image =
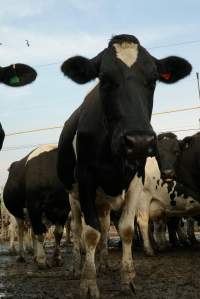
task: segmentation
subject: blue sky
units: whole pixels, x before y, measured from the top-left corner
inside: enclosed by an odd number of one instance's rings
[[[47,0],[8,0],[1,3],[0,18],[0,65],[5,66],[12,63],[21,62],[30,64],[38,71],[37,81],[27,87],[16,89],[0,86],[0,120],[7,134],[18,131],[61,125],[78,105],[82,102],[85,94],[96,82],[79,86],[63,77],[59,67],[63,61],[72,55],[80,54],[91,58],[105,47],[112,35],[123,33],[133,34],[140,40],[141,44],[149,50],[151,54],[158,58],[163,58],[170,55],[176,55],[181,56],[189,60],[194,67],[191,76],[173,85],[157,84],[154,102],[154,112],[200,105],[197,92],[196,73],[200,71],[200,42],[191,44],[176,46],[157,48],[156,47],[185,42],[200,40],[200,20],[199,16],[200,6],[199,0],[165,1],[125,0],[121,1],[105,0]],[[15,150],[7,150],[11,147],[57,142],[60,134],[60,129],[36,133],[6,137],[3,150],[0,154],[0,185],[4,184],[7,174],[7,169],[10,163],[21,158],[30,151],[32,147]],[[189,112],[177,113],[153,117],[152,122],[154,127],[157,131],[187,128],[197,128],[200,109]],[[179,133],[180,138],[193,132]],[[30,47],[26,46],[25,39],[30,41]]]

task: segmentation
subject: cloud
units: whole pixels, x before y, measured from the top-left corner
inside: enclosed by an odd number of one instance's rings
[[[18,19],[26,17],[30,17],[41,14],[50,7],[56,1],[52,0],[47,0],[49,1],[43,0],[38,1],[26,0],[21,0],[16,2],[16,0],[7,0],[1,3],[0,16],[1,23],[4,22],[9,21],[11,18]]]
[[[2,56],[3,58],[4,65],[20,61],[24,62],[38,65],[39,64],[61,61],[66,58],[72,55],[78,54],[87,55],[96,55],[98,51],[102,50],[106,46],[107,42],[106,36],[99,35],[95,35],[82,32],[78,33],[75,35],[72,33],[61,34],[55,33],[46,33],[29,31],[15,28],[11,26],[1,26],[0,30],[0,34],[2,41],[3,45],[0,47],[0,55],[1,59],[0,62],[2,65]],[[29,39],[30,47],[27,47],[25,40]],[[7,43],[3,43],[4,39]]]
[[[70,5],[75,9],[77,9],[84,12],[92,13],[92,12],[97,10],[101,5],[101,2],[103,1],[86,0],[82,1],[84,0],[68,0],[68,5]]]

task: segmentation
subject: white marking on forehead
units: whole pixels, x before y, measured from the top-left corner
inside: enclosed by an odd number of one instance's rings
[[[116,54],[117,58],[121,60],[123,62],[129,67],[130,67],[136,62],[138,55],[138,44],[134,43],[126,42],[121,43],[123,44],[119,44],[117,43],[113,44],[116,50]]]
[[[27,161],[26,162],[26,163],[30,160],[36,157],[45,152],[48,152],[53,150],[57,148],[57,145],[49,144],[45,144],[47,145],[43,145],[34,150],[28,157]]]

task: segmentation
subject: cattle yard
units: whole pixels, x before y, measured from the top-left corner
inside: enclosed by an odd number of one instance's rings
[[[145,299],[173,299],[177,298],[186,299],[195,299],[199,298],[200,287],[199,280],[199,263],[200,261],[199,248],[178,248],[174,249],[170,248],[165,252],[157,254],[155,257],[146,257],[142,249],[134,251],[134,257],[137,275],[135,281],[135,294],[132,298]],[[68,298],[80,299],[79,292],[79,280],[74,279],[71,272],[72,264],[72,244],[68,243],[68,245],[63,238],[62,245],[62,252],[63,264],[60,268],[52,266],[45,270],[38,270],[37,266],[33,262],[33,257],[30,255],[26,255],[26,263],[16,263],[16,256],[9,255],[8,250],[8,243],[1,241],[0,246],[0,275],[1,279],[0,286],[0,298],[30,299],[35,298],[57,298],[61,299]],[[100,273],[97,279],[101,292],[101,299],[113,298],[126,299],[131,297],[121,292],[120,286],[118,265],[120,264],[121,250],[115,246],[116,236],[112,234],[113,240],[113,244],[109,250],[110,264],[112,268]],[[49,262],[51,260],[53,245],[52,241],[47,241],[45,246]]]
[[[18,160],[12,162],[8,169],[8,178],[2,189],[0,212],[0,298],[13,298],[18,299],[41,298],[103,299],[107,298],[126,299],[134,298],[141,299],[193,299],[200,298],[199,262],[200,236],[199,232],[200,218],[200,188],[199,184],[200,162],[200,132],[182,139],[173,133],[181,130],[158,133],[151,125],[155,89],[158,84],[172,85],[190,75],[193,69],[192,62],[179,55],[165,55],[161,59],[149,52],[133,34],[118,34],[111,37],[106,47],[90,56],[67,56],[61,66],[61,71],[66,78],[80,85],[98,79],[97,83],[65,122],[57,143],[42,144]],[[0,68],[0,82],[10,87],[17,87],[30,84],[37,78],[37,71],[28,65],[19,63]],[[5,134],[0,122],[0,151],[3,145],[4,138],[9,136],[58,128],[57,126]],[[200,108],[200,106],[154,113],[161,114],[187,111]],[[196,127],[185,131],[200,131]],[[29,39],[24,41],[30,47]],[[15,146],[7,149],[16,150]]]

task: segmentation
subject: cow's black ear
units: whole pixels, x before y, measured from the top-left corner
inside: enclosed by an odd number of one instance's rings
[[[77,56],[70,58],[63,63],[61,67],[61,70],[64,74],[66,76],[77,83],[82,84],[86,83],[98,77],[102,58],[103,55],[105,50],[101,51],[98,55],[91,59],[87,59],[87,58],[81,56]]]
[[[159,79],[162,82],[170,84],[170,83],[174,83],[190,74],[192,67],[190,63],[186,60],[182,58],[174,56],[171,56],[160,60],[156,60],[159,76],[158,80]]]
[[[77,83],[82,84],[89,82],[91,80],[96,78],[97,76],[97,69],[95,68],[95,64],[92,63],[91,60],[81,56],[76,56],[71,58],[70,58],[63,63],[61,67],[61,71],[63,72],[65,76],[69,77],[69,78]]]
[[[32,82],[36,79],[37,75],[37,72],[31,67],[27,65],[18,63],[16,64],[14,64],[7,67],[2,67],[0,70],[0,82],[12,87],[18,87],[26,85]]]
[[[185,137],[183,140],[179,140],[180,149],[183,151],[188,149],[192,146],[194,142],[194,138],[191,136],[187,136],[189,137]]]

